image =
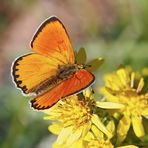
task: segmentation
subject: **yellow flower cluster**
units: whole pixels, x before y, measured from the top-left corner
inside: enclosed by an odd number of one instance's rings
[[[101,88],[100,91],[105,97],[107,101],[112,102],[117,102],[123,104],[124,106],[122,109],[118,110],[117,109],[114,113],[115,117],[117,114],[121,117],[118,124],[117,129],[117,137],[119,142],[121,142],[125,139],[131,125],[137,137],[142,139],[143,138],[145,134],[144,129],[142,122],[142,117],[148,115],[148,93],[142,92],[142,90],[144,86],[144,78],[142,77],[138,77],[140,76],[135,74],[137,73],[131,71],[131,70],[124,68],[122,68],[111,74],[106,75],[105,78],[105,82],[106,86]]]
[[[103,96],[103,99],[99,101],[95,101],[93,92],[91,88],[86,89],[83,93],[65,98],[61,100],[55,105],[52,108],[42,111],[47,115],[43,118],[52,122],[49,126],[48,130],[57,136],[57,140],[53,143],[53,148],[102,148],[139,148],[135,145],[127,145],[132,143],[125,142],[129,131],[133,132],[138,138],[142,141],[145,135],[145,131],[142,122],[143,117],[147,117],[148,113],[148,94],[143,90],[144,84],[144,79],[138,75],[130,69],[126,68],[119,68],[116,72],[109,74],[105,75],[105,86],[98,89]]]
[[[101,121],[101,120],[94,111],[93,112],[95,103],[93,98],[93,94],[91,90],[87,89],[82,96],[75,95],[64,99],[59,101],[57,104],[50,109],[43,112],[49,115],[44,118],[47,120],[54,120],[53,124],[49,126],[49,130],[53,133],[58,135],[57,141],[56,141],[55,145],[58,145],[54,147],[56,147],[63,146],[68,148],[69,146],[74,145],[75,145],[77,141],[82,141],[78,143],[84,145],[83,141],[87,136],[88,138],[89,131],[92,131],[91,134],[95,132],[96,130],[101,131],[108,137],[112,138],[112,133],[109,132]]]

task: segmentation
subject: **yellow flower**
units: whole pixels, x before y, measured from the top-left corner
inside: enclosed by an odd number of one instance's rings
[[[85,142],[84,148],[114,148],[114,147],[110,141],[110,139],[104,135],[104,133],[99,130],[94,124],[93,126],[92,124],[91,129],[85,137],[84,140],[84,144]],[[114,122],[111,121],[111,123],[110,121],[106,127],[111,133],[114,132],[115,128],[114,127]]]
[[[105,134],[99,130],[96,126],[97,125],[93,125],[92,124],[91,129],[84,138],[80,140],[80,141],[76,143],[71,146],[73,148],[115,148],[115,147],[111,142],[109,138],[105,136]],[[108,123],[106,127],[111,133],[115,132],[115,128],[114,123],[115,122],[112,121],[108,122]],[[133,145],[129,145],[127,146],[123,146],[119,148],[137,148],[139,148]],[[62,147],[65,148],[67,147]],[[57,148],[56,146],[55,148]],[[118,148],[120,147],[116,147]]]
[[[144,86],[144,79],[135,73],[130,70],[125,68],[121,68],[115,72],[107,75],[105,77],[105,87],[100,88],[100,91],[105,97],[107,101],[113,102],[120,103],[124,105],[124,107],[118,110],[116,110],[116,114],[118,111],[122,117],[119,122],[117,129],[117,133],[118,141],[120,142],[124,140],[131,125],[133,126],[133,129],[137,137],[141,138],[145,135],[144,128],[142,122],[142,116],[144,116],[148,115],[148,93],[143,93],[142,90]]]
[[[105,136],[105,134],[98,129],[96,125],[92,124],[90,129],[87,133],[83,138],[81,138],[77,141],[71,145],[69,146],[72,148],[113,148],[113,146],[109,139]],[[68,148],[64,142],[63,144],[59,146],[56,141],[53,146],[53,148],[60,148],[58,147],[64,148]],[[113,122],[109,122],[108,126],[107,124],[107,128],[110,132],[111,130],[112,132],[113,128],[114,123]]]
[[[94,104],[95,104],[92,91],[88,89],[83,92],[83,95],[77,95],[71,96],[59,101],[56,105],[49,109],[44,111],[47,115],[44,119],[49,120],[53,120],[53,123],[49,126],[49,130],[53,133],[58,135],[58,137],[55,143],[54,144],[55,147],[59,147],[61,146],[68,147],[76,143],[85,137],[93,125],[94,125],[101,131],[106,134],[107,137],[112,137],[112,134],[109,132],[101,121],[99,117],[94,112]]]

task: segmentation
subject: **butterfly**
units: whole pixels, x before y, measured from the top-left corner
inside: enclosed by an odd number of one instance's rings
[[[34,109],[41,110],[48,109],[56,103],[61,99],[81,92],[88,87],[93,84],[95,79],[94,75],[84,68],[87,67],[83,64],[77,64],[75,60],[75,56],[73,48],[66,30],[64,26],[60,20],[57,17],[53,16],[44,21],[39,27],[33,37],[30,44],[33,52],[19,57],[13,62],[12,67],[12,76],[15,83],[17,87],[23,91],[23,94],[29,95],[36,94],[32,96],[34,97],[31,101],[31,105]]]

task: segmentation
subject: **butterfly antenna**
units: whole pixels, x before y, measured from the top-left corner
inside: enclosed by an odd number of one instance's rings
[[[85,66],[84,64],[84,69],[88,67],[91,67],[91,65],[86,64]]]

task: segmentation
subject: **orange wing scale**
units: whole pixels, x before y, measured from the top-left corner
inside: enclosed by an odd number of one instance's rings
[[[94,82],[94,76],[86,70],[85,69],[81,69],[76,73],[69,79],[64,82],[63,82],[51,90],[46,93],[31,100],[32,106],[34,108],[40,110],[49,108],[55,104],[58,101],[62,98],[75,94],[80,92],[86,88]]]

